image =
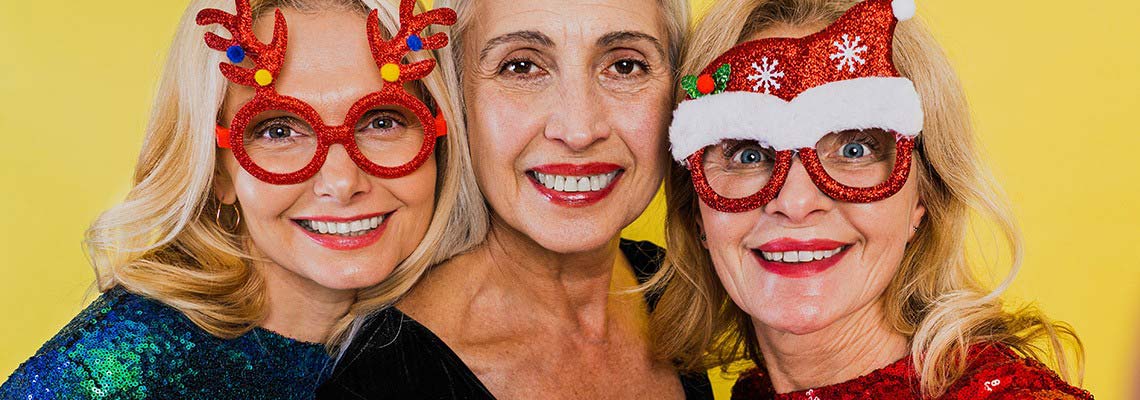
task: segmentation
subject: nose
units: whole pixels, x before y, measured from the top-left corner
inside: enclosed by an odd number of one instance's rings
[[[560,142],[575,151],[583,151],[595,143],[604,140],[610,136],[612,130],[608,120],[608,113],[601,97],[594,86],[588,83],[589,79],[568,79],[561,84],[549,103],[551,113],[544,131],[544,136],[548,139]]]
[[[366,172],[361,169],[353,162],[344,146],[339,144],[334,144],[330,148],[325,161],[320,170],[315,176],[314,191],[320,198],[330,198],[341,204],[350,203],[354,197],[368,192],[371,188],[369,179],[365,176]]]
[[[783,185],[775,198],[764,206],[764,213],[781,216],[791,224],[800,225],[811,223],[811,219],[832,209],[834,201],[820,190],[812,180],[801,161],[796,156]]]

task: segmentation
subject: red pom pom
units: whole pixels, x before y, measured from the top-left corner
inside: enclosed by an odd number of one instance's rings
[[[698,91],[702,94],[708,94],[712,92],[715,88],[715,82],[711,75],[703,74],[699,76],[697,83],[697,87]]]

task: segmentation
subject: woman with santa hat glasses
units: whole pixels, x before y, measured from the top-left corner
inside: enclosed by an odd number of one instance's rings
[[[666,185],[668,204],[668,259],[654,280],[664,292],[653,319],[658,356],[694,371],[742,360],[753,361],[757,367],[741,375],[733,390],[734,398],[880,399],[915,398],[1092,398],[1089,393],[1068,384],[1038,360],[1055,359],[1062,375],[1080,370],[1065,358],[1060,339],[1078,340],[1071,329],[1032,309],[1005,310],[999,297],[1016,271],[1022,252],[1014,223],[977,154],[962,90],[940,48],[920,22],[911,20],[916,10],[912,1],[755,0],[716,4],[693,36],[681,71],[693,74],[682,79],[683,97],[669,132],[675,164]],[[996,290],[988,290],[974,277],[963,244],[972,213],[989,218],[1003,233],[1012,252],[1013,270]]]

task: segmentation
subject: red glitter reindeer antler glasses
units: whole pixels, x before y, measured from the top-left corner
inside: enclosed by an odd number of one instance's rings
[[[690,169],[694,188],[703,202],[718,212],[743,212],[759,208],[778,196],[797,154],[814,184],[825,194],[839,201],[865,203],[883,200],[900,191],[909,176],[912,150],[923,125],[923,106],[911,80],[900,76],[892,61],[893,32],[898,21],[913,17],[915,9],[913,0],[867,0],[854,6],[826,29],[802,38],[769,38],[740,43],[717,58],[698,76],[683,77],[682,84],[688,95],[675,112],[670,131],[673,157]]]
[[[240,165],[253,176],[268,183],[283,185],[301,183],[320,171],[332,144],[341,144],[355,163],[363,170],[377,177],[389,179],[405,176],[422,166],[434,150],[436,139],[446,134],[446,125],[442,117],[436,118],[422,101],[405,90],[404,84],[424,78],[437,66],[434,58],[405,63],[404,58],[412,52],[438,49],[447,45],[449,39],[444,32],[422,37],[418,34],[431,25],[453,25],[456,20],[455,11],[445,8],[414,14],[415,0],[402,0],[400,4],[400,29],[389,41],[382,37],[377,10],[372,10],[367,19],[367,35],[373,57],[384,81],[382,88],[359,99],[349,109],[342,124],[335,126],[325,125],[316,110],[302,100],[277,93],[274,83],[283,66],[288,38],[286,22],[281,10],[276,10],[272,40],[267,45],[254,36],[250,0],[236,0],[235,15],[216,9],[203,9],[195,19],[199,25],[219,24],[231,33],[232,38],[224,38],[211,32],[206,33],[205,40],[210,48],[226,52],[230,63],[220,63],[221,73],[233,83],[255,88],[255,97],[240,108],[227,129],[219,126],[217,130],[218,146],[232,150]],[[238,66],[247,58],[253,61],[253,68]]]

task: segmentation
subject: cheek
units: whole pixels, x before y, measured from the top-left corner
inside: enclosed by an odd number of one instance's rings
[[[491,175],[488,170],[512,168],[514,161],[533,138],[542,133],[543,114],[536,110],[530,110],[527,102],[521,102],[509,95],[503,94],[480,96],[476,94],[467,119],[471,122],[468,132],[473,162],[476,174],[481,177]],[[486,88],[475,88],[477,93]]]
[[[701,203],[700,207],[703,224],[703,230],[706,237],[704,244],[708,250],[719,278],[732,299],[744,309],[749,309],[747,297],[758,288],[754,285],[758,282],[747,278],[753,275],[750,270],[756,267],[750,258],[752,253],[742,244],[759,218],[758,211],[737,214],[720,212],[712,209]]]
[[[667,140],[667,131],[672,112],[668,87],[664,87],[645,92],[646,97],[640,97],[636,99],[609,98],[606,106],[613,128],[641,165],[663,165],[668,159]]]

